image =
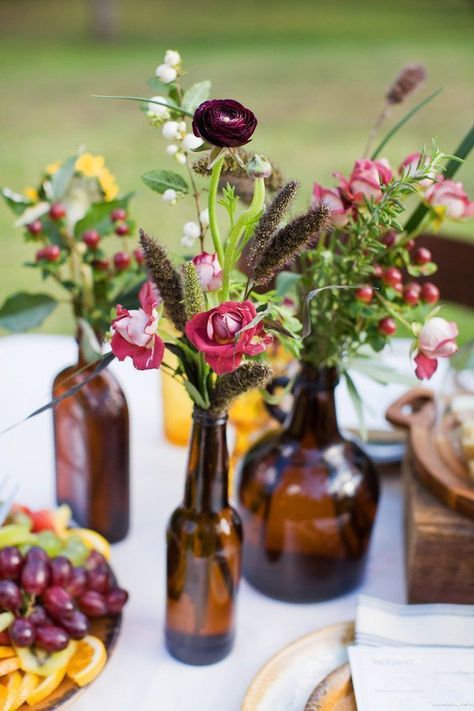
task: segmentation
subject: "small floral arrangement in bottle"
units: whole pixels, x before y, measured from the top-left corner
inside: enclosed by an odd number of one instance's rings
[[[184,501],[171,516],[167,531],[167,591],[166,642],[171,654],[190,664],[207,664],[223,658],[232,647],[234,631],[234,603],[240,576],[241,558],[241,525],[238,515],[229,504],[227,475],[228,463],[225,435],[226,412],[234,398],[251,389],[265,387],[273,373],[264,355],[276,338],[286,340],[291,348],[297,349],[300,324],[276,290],[254,290],[272,281],[278,272],[316,242],[326,226],[328,211],[326,205],[314,206],[283,225],[298,184],[291,182],[281,188],[268,211],[264,211],[266,188],[271,180],[272,166],[262,155],[240,150],[251,141],[258,122],[253,112],[235,99],[208,99],[210,82],[200,82],[185,90],[181,84],[182,66],[178,52],[168,51],[150,84],[163,92],[142,104],[150,121],[170,142],[167,152],[188,174],[160,169],[145,173],[142,180],[173,206],[189,197],[197,218],[184,224],[182,244],[189,253],[185,258],[173,261],[163,246],[142,231],[140,239],[149,281],[140,294],[140,308],[130,310],[119,305],[112,324],[111,349],[119,360],[130,357],[137,369],[163,368],[184,385],[195,406]],[[231,173],[246,183],[246,199],[239,200],[235,184],[221,182],[223,173]],[[207,205],[202,204],[202,179],[207,179]],[[167,351],[176,357],[176,367],[167,362]],[[247,262],[245,275],[238,269],[243,260]],[[227,227],[222,228],[222,215],[227,217]]]

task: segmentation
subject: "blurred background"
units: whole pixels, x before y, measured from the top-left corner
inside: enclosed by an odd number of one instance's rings
[[[297,0],[222,1],[106,0],[0,0],[0,60],[2,68],[3,92],[0,131],[2,141],[0,183],[20,192],[26,186],[35,184],[44,165],[65,157],[80,145],[104,155],[123,192],[136,191],[132,212],[142,226],[178,250],[182,223],[194,217],[181,208],[173,210],[141,183],[140,175],[155,168],[177,168],[174,160],[165,154],[160,131],[149,126],[135,103],[92,99],[91,94],[152,95],[146,84],[169,47],[180,51],[190,83],[209,78],[213,85],[212,96],[237,98],[253,109],[260,121],[253,145],[279,165],[286,177],[302,181],[301,203],[309,201],[313,180],[330,186],[333,170],[348,172],[364,147],[368,131],[383,102],[384,91],[402,66],[412,61],[426,64],[429,79],[415,101],[443,86],[443,93],[403,128],[384,153],[395,167],[408,153],[422,148],[436,135],[443,150],[452,152],[472,124],[473,6],[469,0]],[[2,204],[0,208],[0,304],[8,294],[20,289],[39,290],[40,274],[21,265],[34,254],[34,244],[25,245],[8,209]],[[474,337],[474,320],[469,310],[449,306],[442,315],[460,320],[462,340]],[[59,308],[41,329],[60,333],[68,331],[68,312]],[[474,237],[472,223],[445,223],[442,233],[464,239]],[[474,192],[473,160],[457,173],[472,200]],[[394,112],[392,123],[407,109],[403,106]]]

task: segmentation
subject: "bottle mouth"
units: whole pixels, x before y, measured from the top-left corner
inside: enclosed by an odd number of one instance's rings
[[[193,409],[193,419],[195,422],[205,426],[211,426],[222,425],[226,423],[228,419],[228,413],[217,413],[202,409],[195,405]]]

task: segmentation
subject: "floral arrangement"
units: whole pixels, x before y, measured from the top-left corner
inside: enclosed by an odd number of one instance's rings
[[[111,348],[118,359],[131,358],[138,369],[163,367],[183,383],[196,406],[215,412],[226,412],[231,401],[242,392],[265,385],[271,379],[271,368],[262,358],[276,335],[295,349],[300,325],[283,299],[274,289],[265,289],[280,271],[304,251],[315,245],[327,224],[328,208],[324,205],[311,206],[306,212],[283,224],[298,187],[297,183],[289,182],[279,190],[270,206],[265,210],[266,181],[271,178],[272,166],[262,155],[240,150],[251,141],[258,122],[252,111],[234,99],[208,99],[210,82],[201,82],[184,90],[181,83],[182,65],[178,52],[168,50],[151,83],[153,88],[159,87],[163,93],[147,100],[143,107],[150,121],[170,143],[165,151],[187,170],[187,176],[163,169],[148,172],[143,177],[144,182],[172,205],[190,197],[196,212],[196,221],[184,223],[182,243],[187,249],[196,249],[197,253],[174,263],[163,246],[142,231],[140,238],[149,280],[140,293],[140,308],[130,310],[119,305],[112,326]],[[234,185],[222,182],[222,172],[234,173],[252,184],[251,201],[240,201]],[[177,356],[178,366],[173,368],[165,362],[165,349]],[[207,208],[202,203],[203,188],[197,183],[207,178]],[[225,233],[220,224],[222,214],[227,217]],[[237,268],[244,258],[246,275]],[[128,97],[144,102],[143,97]]]
[[[99,353],[99,344],[109,326],[111,307],[119,299],[127,303],[136,293],[138,283],[143,282],[142,253],[137,248],[133,253],[129,238],[135,226],[129,215],[128,206],[131,195],[120,196],[118,185],[106,165],[103,156],[83,152],[47,166],[36,187],[28,187],[20,195],[5,187],[2,191],[3,199],[17,216],[15,226],[22,228],[25,240],[36,246],[35,259],[26,265],[41,272],[43,279],[56,282],[66,294],[66,300],[71,305],[76,321],[82,325],[81,333],[89,335],[88,343],[94,345],[95,352]],[[0,325],[16,332],[39,326],[59,303],[53,294],[17,293],[6,300],[0,311]],[[119,241],[119,249],[109,258],[105,243],[112,235]],[[90,339],[95,334],[97,339]]]
[[[445,219],[464,219],[474,215],[474,203],[469,200],[461,184],[451,179],[461,160],[440,152],[434,140],[430,150],[409,154],[395,170],[380,154],[390,136],[417,110],[435,95],[425,100],[400,121],[374,150],[370,150],[378,131],[393,105],[401,103],[421,84],[425,75],[424,67],[410,65],[403,70],[386,93],[386,104],[373,129],[364,156],[356,160],[349,177],[335,172],[336,184],[327,188],[315,183],[313,191],[313,207],[327,206],[330,211],[331,229],[322,236],[316,248],[302,256],[296,273],[281,275],[287,286],[298,298],[301,316],[305,325],[301,359],[317,367],[336,367],[346,375],[349,389],[360,411],[360,399],[347,372],[348,365],[385,382],[394,379],[379,363],[370,363],[366,358],[383,349],[389,339],[403,326],[412,337],[416,376],[421,379],[431,377],[436,370],[438,358],[451,356],[456,350],[457,327],[439,316],[439,289],[430,281],[416,281],[431,276],[437,268],[428,249],[416,246],[416,237],[430,226],[439,227]],[[474,143],[472,131],[456,153],[464,158]],[[412,210],[414,198],[422,201],[409,218],[405,219],[408,210]]]

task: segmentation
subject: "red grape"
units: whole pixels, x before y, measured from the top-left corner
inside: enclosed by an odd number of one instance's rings
[[[70,638],[66,630],[61,627],[53,625],[48,625],[37,628],[36,633],[36,645],[48,652],[53,652],[60,651],[68,645]]]
[[[106,559],[102,554],[95,550],[93,550],[89,555],[85,563],[85,566],[88,571],[91,571],[104,566],[108,566]]]
[[[70,581],[64,586],[67,591],[71,596],[71,597],[75,598],[82,594],[86,590],[87,586],[87,573],[85,568],[81,566],[73,568]]]
[[[0,578],[17,579],[21,571],[23,560],[20,551],[14,546],[6,546],[0,550]]]
[[[34,626],[29,619],[17,618],[12,623],[9,628],[9,632],[12,642],[19,647],[28,647],[34,645],[36,637],[36,631]]]
[[[82,612],[88,616],[93,618],[102,616],[107,614],[107,607],[105,599],[103,595],[93,590],[88,590],[79,597],[78,601],[78,605]]]
[[[83,638],[89,632],[89,623],[86,615],[76,609],[72,614],[65,617],[60,618],[61,626],[65,629],[72,639],[78,640]]]
[[[122,610],[126,603],[128,599],[128,592],[121,588],[117,587],[112,589],[107,593],[106,598],[107,610],[109,614],[119,614]]]
[[[22,602],[20,590],[16,583],[10,580],[0,580],[0,609],[4,611],[14,611],[18,610]]]
[[[50,576],[48,564],[41,560],[37,559],[27,560],[27,561],[23,569],[21,577],[21,583],[26,592],[32,595],[38,595],[44,592],[44,591],[48,586]]]
[[[109,575],[108,568],[104,566],[100,566],[89,572],[87,577],[88,585],[88,589],[93,590],[97,592],[103,593],[107,592],[109,585]]]
[[[32,560],[40,560],[46,563],[50,560],[45,550],[38,546],[34,546],[29,549],[26,555],[26,561],[29,562]]]
[[[72,577],[73,567],[69,559],[64,556],[57,556],[50,560],[51,581],[54,586],[58,586],[65,587]]]
[[[60,617],[65,615],[74,611],[74,603],[68,592],[59,586],[52,586],[46,590],[43,596],[43,603],[48,612],[55,617]]]
[[[36,627],[39,627],[52,624],[52,621],[42,606],[38,605],[39,606],[34,607],[31,613],[29,614],[27,619]]]

